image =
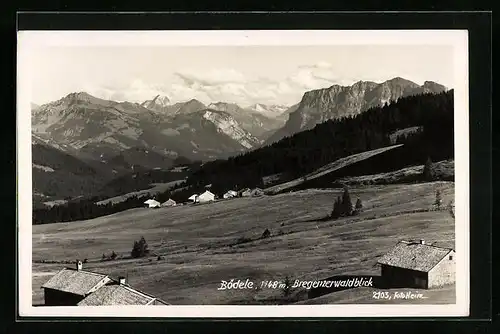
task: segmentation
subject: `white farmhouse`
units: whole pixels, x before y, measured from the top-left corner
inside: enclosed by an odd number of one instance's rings
[[[151,208],[159,208],[161,206],[160,202],[157,201],[153,199],[150,199],[146,201],[145,200],[144,204],[146,207]]]
[[[209,191],[208,190],[198,196],[198,202],[202,203],[207,202],[214,201],[215,199],[215,195]]]
[[[223,196],[224,199],[233,198],[238,196],[236,195],[238,195],[236,191],[230,190],[226,192]]]

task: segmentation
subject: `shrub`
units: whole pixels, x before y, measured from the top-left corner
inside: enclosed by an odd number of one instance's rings
[[[113,251],[110,257],[112,259],[110,260],[115,260],[117,256],[117,254]]]
[[[263,233],[261,237],[262,238],[267,238],[271,236],[271,231],[270,233],[269,229],[266,229]]]

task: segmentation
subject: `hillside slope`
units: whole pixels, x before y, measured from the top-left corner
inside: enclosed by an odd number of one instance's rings
[[[282,289],[218,290],[221,280],[238,279],[260,282],[264,280],[284,280],[287,275],[293,280],[316,280],[337,275],[380,275],[379,269],[375,265],[378,258],[394,246],[398,240],[421,239],[445,247],[453,247],[455,240],[455,221],[446,211],[431,211],[436,189],[441,189],[444,203],[453,199],[454,183],[439,182],[410,185],[376,186],[350,189],[351,199],[361,198],[365,209],[359,216],[333,221],[317,220],[331,211],[333,200],[341,194],[341,190],[310,190],[258,198],[242,198],[203,205],[190,205],[154,210],[139,208],[87,221],[33,226],[33,302],[38,303],[44,299],[41,285],[66,264],[60,262],[77,259],[89,259],[83,268],[116,276],[127,276],[131,285],[176,305],[281,304]],[[149,258],[131,259],[130,254],[134,241],[145,237],[152,254],[164,256],[160,261],[153,255]],[[101,262],[102,254],[108,255],[113,251],[118,255],[118,260]],[[261,239],[264,229],[270,229],[270,238]],[[439,303],[442,299],[429,299],[429,303]]]
[[[69,197],[89,196],[95,193],[107,179],[111,179],[111,175],[102,173],[80,160],[70,155],[49,146],[40,143],[32,144],[33,201],[38,202],[43,202],[55,199],[62,199]]]

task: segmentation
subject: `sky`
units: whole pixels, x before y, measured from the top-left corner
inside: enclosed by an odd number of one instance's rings
[[[236,103],[244,107],[257,103],[286,105],[290,106],[300,101],[305,91],[329,87],[334,84],[349,85],[360,80],[382,82],[399,76],[419,84],[427,80],[434,81],[451,88],[454,81],[453,72],[453,47],[444,45],[313,45],[309,46],[143,46],[139,47],[121,46],[45,46],[34,49],[30,57],[31,65],[32,102],[38,104],[46,103],[59,99],[72,92],[84,91],[98,97],[118,101],[143,102],[159,94],[165,95],[174,103],[195,98],[206,104],[219,101]]]

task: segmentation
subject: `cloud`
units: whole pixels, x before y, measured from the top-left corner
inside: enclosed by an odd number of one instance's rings
[[[117,101],[143,102],[151,99],[158,95],[168,95],[168,91],[166,86],[158,84],[149,84],[139,79],[135,79],[128,83],[124,83],[122,82],[114,84],[99,85],[95,86],[89,84],[85,85],[84,90],[90,94],[98,97],[110,100]]]
[[[245,83],[247,80],[244,75],[240,72],[233,69],[212,69],[208,71],[201,71],[187,70],[179,71],[174,74],[185,82],[189,86],[201,85],[204,86],[215,86],[223,84],[234,83]]]
[[[93,89],[89,88],[88,92],[102,98],[121,101],[141,102],[150,99],[159,94],[168,96],[172,103],[196,99],[206,104],[220,101],[236,103],[242,106],[246,106],[256,103],[292,105],[300,101],[305,91],[329,87],[335,84],[349,85],[355,82],[344,75],[335,72],[331,64],[323,60],[314,64],[298,66],[294,71],[282,77],[271,78],[263,76],[255,76],[251,73],[245,73],[229,68],[221,68],[201,70],[188,69],[180,70],[165,78],[163,83],[151,83],[138,78],[128,83],[118,82]]]
[[[310,69],[327,69],[332,68],[332,64],[328,63],[330,62],[322,61],[320,61],[315,64],[308,64],[299,66],[299,68]]]

